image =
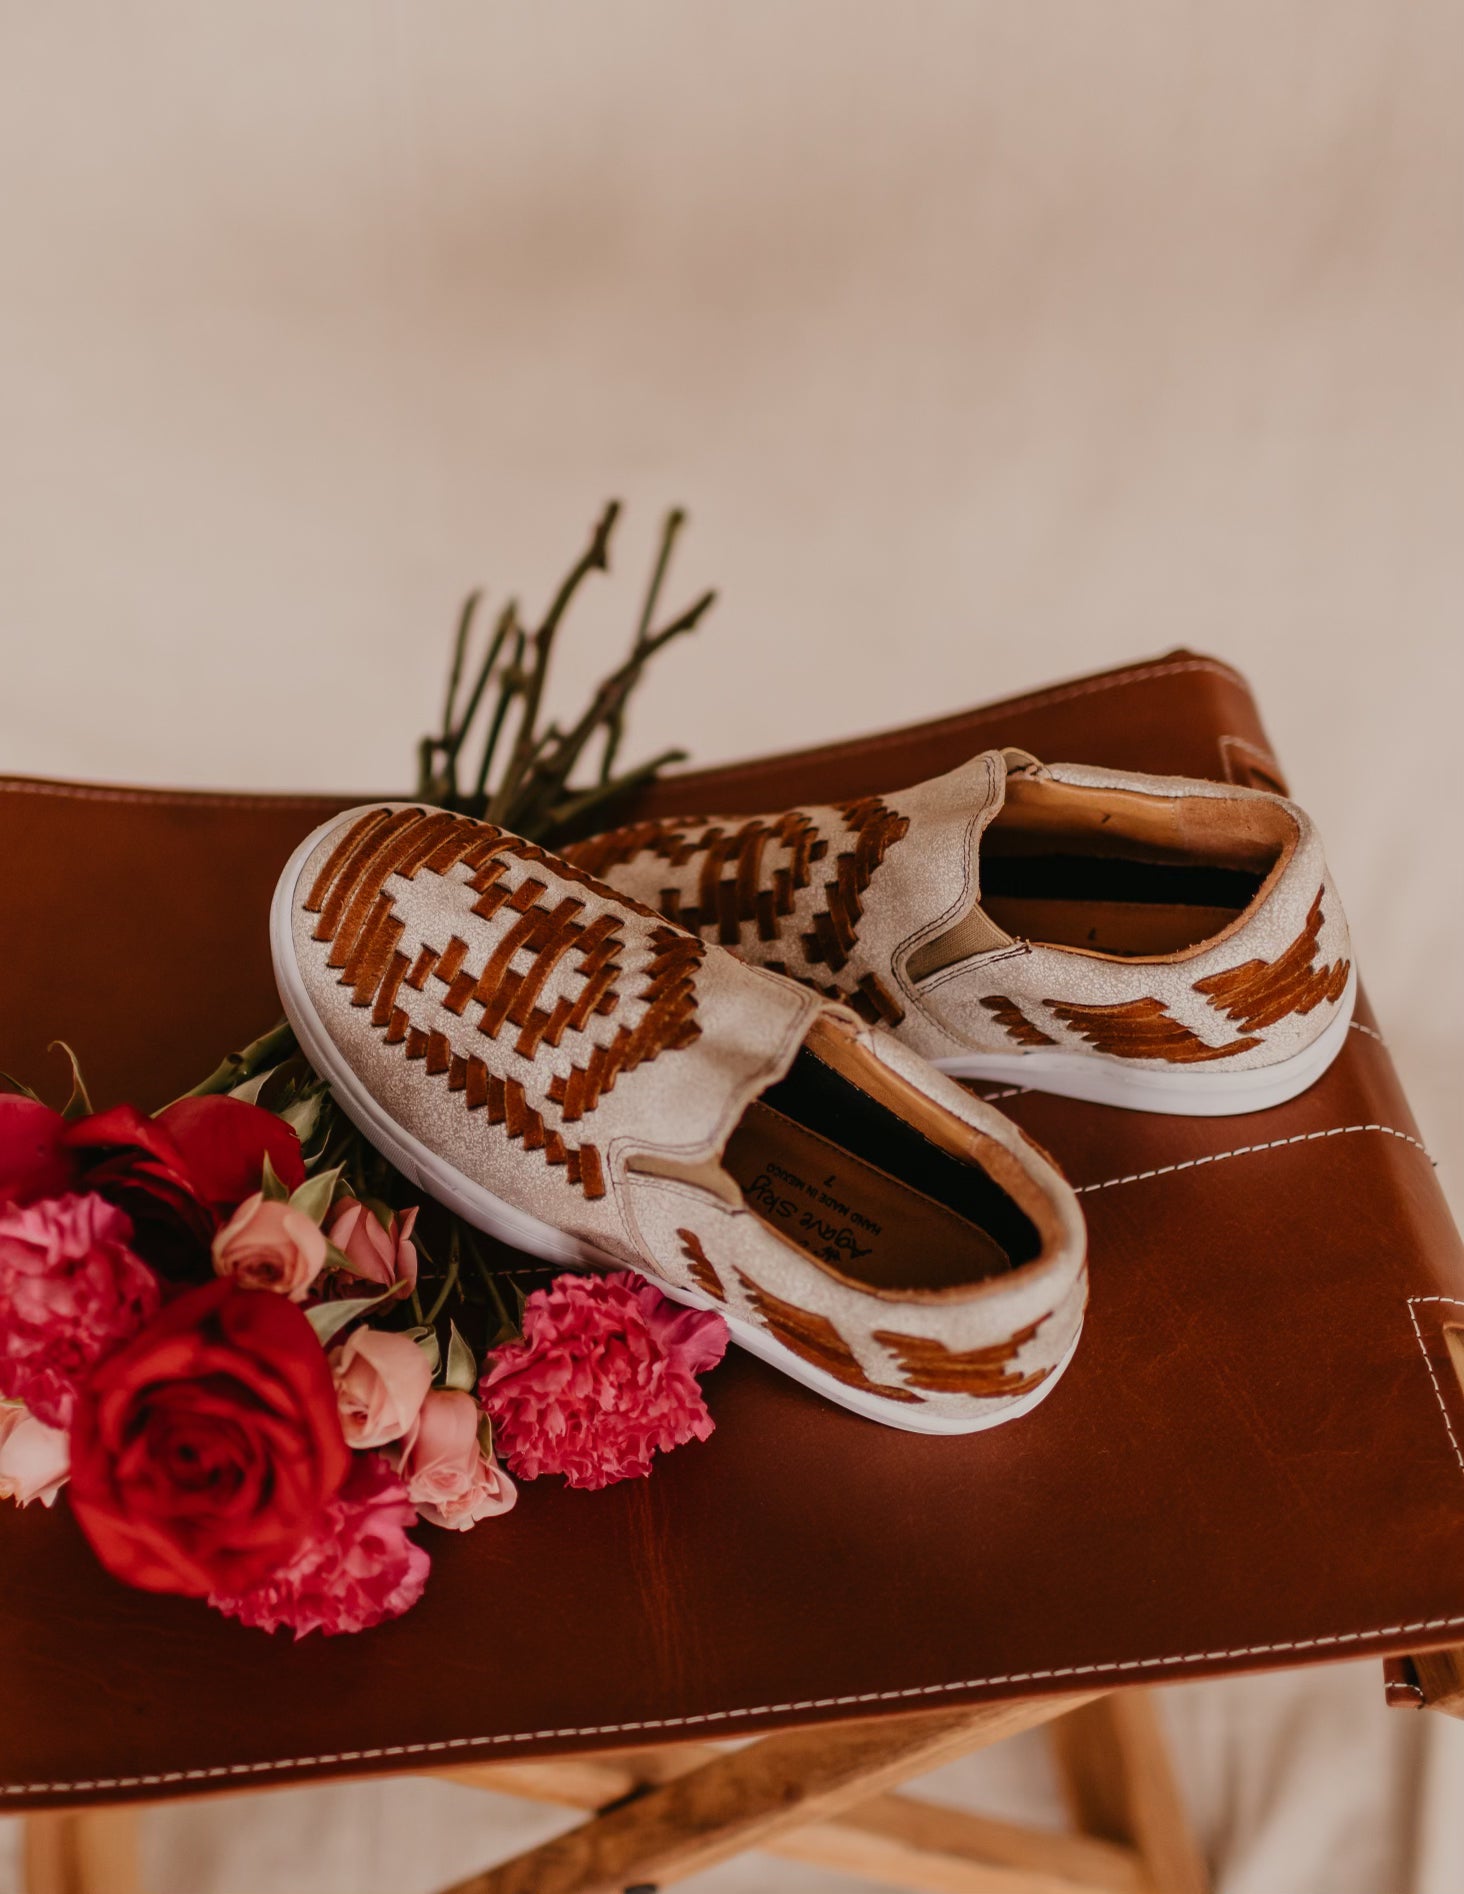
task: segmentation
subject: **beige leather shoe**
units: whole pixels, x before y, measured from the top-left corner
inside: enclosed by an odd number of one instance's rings
[[[1050,1391],[1077,1344],[1086,1294],[1085,1231],[1075,1196],[1047,1158],[1012,1125],[896,1042],[799,985],[751,967],[532,845],[487,824],[418,806],[382,805],[354,811],[308,836],[282,874],[272,912],[272,950],[283,1003],[304,1050],[354,1121],[406,1176],[480,1228],[557,1265],[635,1266],[683,1303],[721,1310],[737,1342],[833,1401],[883,1423],[932,1434],[971,1432],[1023,1414]]]
[[[644,822],[606,833],[569,851],[576,864],[748,960],[805,982],[894,1032],[914,1050],[957,1077],[999,1080],[1131,1109],[1223,1116],[1282,1104],[1323,1074],[1345,1042],[1356,990],[1348,931],[1314,828],[1302,809],[1278,795],[1211,782],[1137,775],[1072,764],[1044,766],[1022,751],[993,751],[913,789],[776,815]]]

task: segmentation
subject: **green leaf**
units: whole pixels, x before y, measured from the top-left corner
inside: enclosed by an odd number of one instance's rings
[[[308,1170],[320,1162],[334,1141],[336,1126],[335,1115],[331,1101],[327,1094],[322,1096],[317,1121],[309,1137],[301,1137],[301,1154]]]
[[[424,1326],[418,1326],[403,1332],[421,1348],[429,1359],[434,1381],[441,1365],[441,1353],[439,1340],[434,1330]]]
[[[79,1061],[75,1052],[66,1042],[58,1039],[49,1043],[48,1050],[61,1050],[70,1063],[72,1078],[71,1092],[61,1114],[69,1123],[92,1114],[93,1109],[81,1071]]]
[[[376,1307],[393,1292],[389,1290],[377,1295],[321,1302],[305,1310],[306,1317],[324,1347],[337,1335],[354,1321]]]
[[[276,1114],[295,1130],[303,1147],[314,1134],[328,1105],[328,1090],[324,1087],[307,1089]]]
[[[259,1103],[259,1094],[273,1075],[271,1071],[265,1070],[258,1073],[230,1091],[227,1095],[243,1102],[254,1104]]]
[[[455,1322],[450,1322],[449,1341],[444,1382],[446,1388],[471,1393],[477,1384],[477,1363],[472,1351],[460,1333]]]
[[[261,1191],[264,1200],[275,1202],[288,1202],[290,1194],[284,1183],[277,1174],[267,1153],[263,1162]]]
[[[337,1165],[308,1179],[288,1199],[289,1207],[302,1213],[319,1226],[323,1222],[330,1208],[344,1165]]]
[[[189,1097],[207,1096],[231,1091],[237,1084],[249,1078],[264,1066],[277,1064],[295,1052],[296,1044],[292,1030],[286,1021],[282,1021],[241,1050],[228,1054],[207,1078],[182,1096]]]

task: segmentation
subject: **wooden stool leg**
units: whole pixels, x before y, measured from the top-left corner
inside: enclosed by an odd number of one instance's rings
[[[137,1813],[126,1806],[41,1812],[25,1818],[23,1836],[23,1894],[140,1894]]]
[[[1155,1894],[1154,1884],[1135,1850],[1092,1837],[1039,1831],[902,1794],[884,1793],[854,1802],[820,1819],[764,1838],[762,1846],[772,1854],[918,1894]],[[458,1784],[600,1812],[700,1767],[723,1753],[715,1745],[689,1743],[666,1748],[554,1759],[469,1765],[431,1772]]]
[[[1209,1894],[1210,1879],[1188,1820],[1152,1695],[1142,1690],[1124,1690],[1094,1700],[1053,1726],[1051,1738],[1075,1824],[1086,1834],[1134,1847],[1159,1894]]]
[[[1400,1662],[1393,1660],[1394,1675],[1406,1676],[1416,1692],[1415,1705],[1442,1711],[1456,1717],[1464,1717],[1464,1649],[1456,1648],[1416,1654]]]
[[[1058,1716],[1086,1699],[1063,1698],[953,1709],[788,1732],[724,1754],[496,1868],[457,1884],[445,1894],[624,1894],[625,1890],[655,1890],[901,1782],[963,1754]]]

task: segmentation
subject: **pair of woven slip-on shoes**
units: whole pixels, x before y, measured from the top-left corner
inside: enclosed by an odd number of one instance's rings
[[[1357,988],[1346,925],[1313,825],[1297,805],[1276,794],[1205,781],[1137,775],[1078,765],[1044,765],[1023,751],[992,751],[910,790],[764,816],[641,821],[569,850],[575,864],[747,960],[804,982],[886,1028],[912,1050],[958,1078],[1006,1082],[1110,1105],[1172,1114],[1229,1115],[1280,1105],[1318,1080],[1345,1043]]]
[[[315,831],[295,853],[278,884],[270,927],[282,1002],[304,1051],[349,1116],[404,1175],[476,1226],[553,1265],[639,1268],[676,1300],[721,1312],[737,1342],[833,1401],[889,1425],[932,1434],[973,1432],[1027,1412],[1051,1390],[1077,1345],[1086,1298],[1085,1229],[1076,1196],[1048,1158],[1005,1118],[856,1011],[742,959],[565,861],[486,823],[421,806],[385,804],[353,811]]]

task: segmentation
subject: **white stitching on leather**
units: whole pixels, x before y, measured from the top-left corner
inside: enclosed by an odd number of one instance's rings
[[[47,781],[43,779],[0,779],[0,794],[50,796],[62,799],[138,805],[163,805],[270,810],[302,809],[332,815],[341,811],[341,804],[328,794],[277,795],[230,792],[137,789]]]
[[[1128,1672],[1349,1645],[1376,1638],[1405,1637],[1464,1626],[1462,1615],[1227,1649],[1033,1670],[948,1683],[807,1699],[687,1715],[371,1747],[302,1757],[62,1782],[0,1784],[0,1797],[96,1792],[213,1781],[399,1757],[421,1756],[513,1744],[527,1740],[583,1738],[714,1724],[738,1718],[938,1697],[976,1688]],[[0,792],[122,803],[271,809],[332,807],[331,798],[132,790],[31,781],[0,781]],[[1145,667],[1122,674],[1011,699],[974,720],[983,720],[1178,673],[1204,670],[1246,688],[1238,673],[1212,659],[1193,659]],[[1375,1131],[1402,1139],[1428,1156],[1418,1139],[1389,1126],[1354,1124],[1218,1153],[1077,1187],[1077,1195],[1165,1175],[1230,1158],[1354,1132]],[[1461,1470],[1464,1460],[1413,1310],[1414,1301],[1455,1301],[1441,1296],[1408,1299],[1409,1312]],[[891,747],[909,736],[903,731],[822,750],[826,757]],[[1019,1096],[1031,1088],[1017,1087],[987,1095],[987,1101]],[[758,772],[762,763],[718,772],[731,778]],[[1374,1030],[1354,1021],[1354,1028],[1382,1042]]]
[[[739,1718],[946,1696],[970,1689],[1217,1662],[1305,1650],[1333,1649],[1379,1638],[1403,1638],[1464,1627],[1464,1616],[1452,1616],[1226,1649],[1024,1671],[946,1683],[805,1699],[660,1718],[436,1740],[325,1753],[312,1756],[78,1781],[0,1785],[0,1797],[155,1787],[399,1757],[426,1755],[552,1739],[574,1739],[722,1723]]]
[[[1415,1335],[1432,1383],[1434,1392],[1455,1457],[1464,1474],[1464,1454],[1454,1428],[1433,1363],[1428,1351],[1415,1311],[1415,1303],[1448,1303],[1457,1308],[1464,1308],[1464,1303],[1457,1298],[1439,1295],[1407,1298],[1407,1304]]]
[[[1387,1045],[1379,1031],[1356,1020],[1349,1022],[1350,1030],[1356,1031],[1370,1037],[1380,1045]]]
[[[1025,1086],[1015,1086],[989,1093],[978,1093],[974,1094],[982,1103],[990,1103],[1030,1094],[1034,1088]]]
[[[1237,1157],[1353,1133],[1376,1132],[1396,1138],[1414,1147],[1433,1163],[1433,1159],[1419,1140],[1408,1133],[1393,1127],[1376,1123],[1339,1126],[1206,1155],[1143,1171],[1073,1187],[1078,1195],[1180,1172]]]
[[[365,1762],[495,1748],[530,1740],[576,1739],[688,1728],[749,1717],[943,1697],[967,1690],[1106,1674],[1117,1674],[1311,1650],[1335,1649],[1379,1638],[1403,1638],[1464,1627],[1464,1616],[1456,1615],[1299,1639],[1282,1640],[1225,1649],[1030,1670],[946,1683],[805,1699],[660,1718],[435,1740],[324,1753],[310,1756],[82,1780],[0,1784],[0,1798],[53,1794],[80,1794],[201,1783]],[[1414,1303],[1448,1303],[1464,1309],[1464,1302],[1448,1296],[1407,1297],[1409,1313],[1461,1471],[1464,1461],[1414,1310]]]

